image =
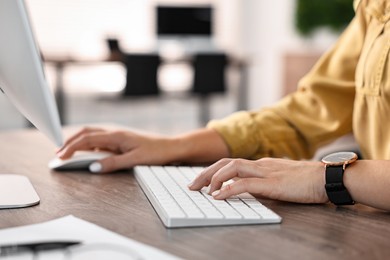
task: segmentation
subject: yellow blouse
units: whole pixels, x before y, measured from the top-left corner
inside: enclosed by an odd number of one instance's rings
[[[229,146],[232,157],[255,159],[267,156],[274,157],[288,157],[294,159],[311,158],[319,147],[347,133],[353,132],[365,159],[390,159],[390,66],[389,62],[390,42],[390,1],[382,0],[362,0],[358,6],[354,18],[333,47],[326,53],[322,57],[307,75],[300,80],[297,91],[281,100],[275,106],[257,111],[244,111],[235,113],[226,118],[209,122],[208,127],[217,130]]]

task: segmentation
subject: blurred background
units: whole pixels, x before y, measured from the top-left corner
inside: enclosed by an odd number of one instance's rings
[[[164,133],[177,133],[202,126],[210,119],[223,117],[241,109],[256,109],[271,105],[285,95],[293,91],[300,77],[306,73],[322,53],[330,47],[353,15],[352,0],[333,0],[323,1],[301,0],[75,0],[26,0],[32,24],[44,61],[45,71],[49,84],[56,96],[63,125],[103,123],[115,123],[131,127]],[[0,129],[10,130],[26,127],[26,122],[4,96],[0,96]]]

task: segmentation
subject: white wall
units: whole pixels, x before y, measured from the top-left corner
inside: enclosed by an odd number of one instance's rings
[[[139,52],[159,51],[164,55],[168,49],[178,52],[184,51],[181,44],[162,44],[157,39],[155,28],[155,7],[159,4],[178,4],[182,5],[209,4],[215,7],[214,43],[217,47],[234,53],[240,43],[238,35],[240,27],[238,11],[242,0],[107,0],[27,0],[36,36],[43,52],[46,57],[71,58],[77,59],[98,60],[104,59],[109,54],[105,38],[118,38],[123,49],[127,52]],[[96,69],[67,66],[64,82],[68,92],[87,92],[95,90],[104,91],[119,91],[123,88],[125,80],[125,71],[114,68],[102,68],[106,73],[96,73]],[[192,79],[190,68],[181,66],[176,72],[164,65],[160,78],[160,83],[164,89],[178,89],[188,87]],[[201,41],[193,41],[190,46],[202,49],[206,44]],[[55,75],[49,71],[48,75],[52,86],[55,81]]]
[[[322,52],[335,42],[335,37],[332,33],[325,31],[320,31],[311,39],[303,39],[295,32],[294,21],[295,1],[289,0],[275,0],[271,1],[263,0],[243,0],[241,11],[241,47],[245,56],[247,56],[250,63],[249,108],[254,109],[260,107],[267,106],[279,100],[282,94],[283,84],[283,55],[289,52],[293,52],[318,51]]]
[[[58,55],[75,56],[79,58],[101,58],[108,53],[105,41],[106,37],[115,37],[121,40],[121,44],[127,50],[151,51],[156,47],[157,38],[155,32],[155,6],[159,4],[178,4],[182,5],[205,4],[210,4],[215,7],[215,26],[216,34],[215,41],[221,48],[234,49],[238,44],[238,14],[237,10],[240,4],[240,0],[193,0],[189,1],[183,0],[81,0],[27,0],[36,34],[42,49],[50,55]]]

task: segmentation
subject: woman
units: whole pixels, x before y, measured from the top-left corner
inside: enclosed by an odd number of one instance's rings
[[[258,111],[238,112],[222,120],[210,122],[207,127],[182,135],[171,137],[138,133],[126,131],[109,131],[93,128],[85,128],[70,138],[58,152],[58,156],[64,159],[70,157],[76,150],[101,149],[113,151],[117,154],[91,165],[91,171],[103,173],[130,167],[139,164],[164,164],[174,162],[217,162],[209,167],[190,184],[188,188],[196,190],[210,184],[210,193],[218,200],[246,191],[257,195],[280,200],[304,203],[326,203],[330,200],[336,204],[348,204],[356,202],[390,211],[390,176],[387,172],[390,167],[390,75],[390,68],[388,64],[390,47],[390,2],[383,0],[363,0],[356,4],[356,15],[333,48],[326,53],[306,76],[300,81],[298,90],[272,107]],[[366,160],[347,159],[349,166],[333,173],[341,177],[339,186],[329,183],[332,164],[326,161],[327,167],[321,162],[298,161],[298,159],[310,158],[318,147],[352,131]],[[223,182],[236,177],[237,181],[221,188]],[[339,193],[344,193],[341,203],[337,200]],[[229,158],[246,158],[244,159],[222,159]]]

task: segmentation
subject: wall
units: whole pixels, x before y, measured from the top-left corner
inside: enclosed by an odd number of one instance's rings
[[[140,52],[161,51],[165,54],[166,50],[180,52],[181,45],[176,44],[162,44],[157,39],[155,31],[155,7],[159,4],[199,5],[210,4],[215,7],[215,34],[214,41],[216,47],[233,53],[239,44],[238,32],[239,28],[239,14],[240,0],[193,0],[189,1],[181,0],[85,0],[81,1],[75,0],[27,0],[36,35],[41,48],[46,57],[72,58],[76,59],[99,60],[108,57],[108,50],[106,42],[106,38],[118,38],[124,51],[129,52]],[[70,92],[75,92],[95,90],[104,91],[118,91],[124,86],[124,72],[114,68],[102,68],[108,71],[104,73],[97,73],[89,68],[78,68],[68,67],[66,72],[65,84]],[[184,67],[173,73],[165,67],[161,77],[163,85],[185,85],[190,79],[189,69]],[[53,85],[55,81],[54,74],[49,72],[49,79]],[[176,78],[165,84],[167,78],[176,77]],[[110,85],[110,89],[103,89]],[[199,48],[199,42],[195,42]],[[101,75],[106,75],[103,79]]]
[[[250,65],[250,75],[249,108],[253,109],[270,105],[280,99],[284,92],[284,56],[288,53],[304,53],[308,52],[321,53],[334,43],[335,39],[334,34],[324,30],[319,31],[310,39],[303,39],[295,32],[294,25],[294,19],[295,1],[287,0],[275,0],[271,1],[261,0],[243,0],[241,12],[241,46],[243,54],[248,58]]]
[[[120,39],[125,49],[129,50],[149,51],[155,49],[157,41],[155,33],[155,6],[159,4],[199,5],[210,4],[216,8],[215,16],[216,42],[222,48],[235,49],[238,43],[237,33],[238,29],[238,21],[237,10],[240,4],[240,0],[193,0],[189,1],[181,0],[85,0],[81,1],[75,0],[59,0],[55,1],[47,0],[27,0],[35,30],[41,46],[47,54],[65,55],[89,58],[100,58],[107,54],[107,48],[104,41],[108,37],[115,37]]]

